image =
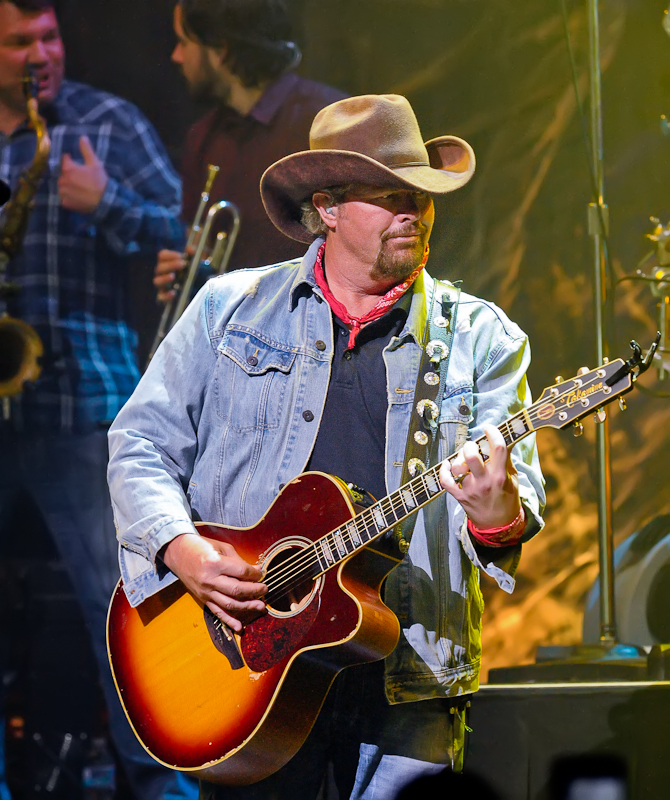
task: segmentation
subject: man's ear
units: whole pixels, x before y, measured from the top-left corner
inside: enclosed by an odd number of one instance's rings
[[[226,44],[221,47],[205,47],[208,61],[212,68],[218,71],[225,63],[228,56],[228,48]]]
[[[315,192],[312,197],[312,201],[320,216],[325,225],[331,229],[335,229],[339,207],[333,204],[333,197],[324,192]]]

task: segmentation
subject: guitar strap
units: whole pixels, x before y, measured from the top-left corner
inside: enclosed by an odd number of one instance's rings
[[[443,398],[455,329],[461,290],[461,282],[451,285],[435,280],[427,315],[425,330],[421,344],[422,350],[414,396],[414,406],[410,421],[401,481],[402,486],[439,460],[439,425],[440,403]],[[394,529],[394,539],[403,555],[407,552],[418,514],[414,514]],[[440,305],[438,314],[436,306],[438,301]]]

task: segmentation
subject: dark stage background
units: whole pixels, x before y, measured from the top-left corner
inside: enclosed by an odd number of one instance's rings
[[[447,132],[467,137],[477,151],[478,172],[469,186],[440,203],[429,265],[434,275],[463,280],[465,288],[495,301],[530,335],[534,356],[529,378],[536,395],[559,374],[569,377],[584,363],[594,367],[595,337],[592,295],[592,243],[586,232],[586,209],[590,196],[586,153],[577,113],[559,0],[511,3],[506,0],[350,0],[292,0],[291,5],[304,55],[302,74],[354,93],[400,92],[411,100],[426,138]],[[666,222],[670,214],[670,140],[662,136],[658,117],[670,109],[670,40],[661,27],[665,0],[602,0],[601,9],[606,198],[611,210],[611,256],[617,275],[632,272],[648,248],[643,237],[653,213]],[[593,423],[580,440],[565,432],[542,432],[538,438],[550,497],[546,531],[525,549],[517,590],[511,598],[486,585],[485,667],[532,662],[536,645],[580,642],[584,597],[597,575],[596,514]],[[185,130],[195,114],[177,70],[170,62],[172,0],[62,0],[60,10],[68,53],[68,75],[124,96],[140,106],[156,126],[177,163]],[[612,412],[613,493],[617,542],[662,512],[670,511],[670,471],[667,454],[670,437],[670,402],[637,392],[630,396],[628,413]],[[655,329],[655,302],[645,285],[624,283],[616,293],[611,355],[628,357],[627,341],[633,336],[647,347]],[[586,3],[568,2],[569,26],[574,41],[581,92],[587,97]],[[150,337],[152,310],[148,285],[151,265],[138,266],[136,319]],[[669,389],[656,384],[655,372],[644,377],[644,386]]]

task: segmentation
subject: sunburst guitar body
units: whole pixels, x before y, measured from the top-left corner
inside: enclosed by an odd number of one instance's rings
[[[380,600],[379,585],[398,560],[368,546],[345,558],[334,547],[329,554],[313,545],[353,517],[355,512],[349,492],[342,482],[321,473],[305,473],[284,488],[262,520],[254,528],[242,529],[196,523],[201,536],[231,543],[246,562],[262,565],[269,586],[268,613],[246,626],[242,636],[233,633],[190,595],[179,580],[132,609],[120,582],[111,601],[108,622],[108,645],[112,670],[122,704],[139,740],[157,761],[215,783],[248,784],[272,774],[292,757],[307,737],[334,677],[344,666],[381,659],[394,649],[399,633],[397,618]],[[334,568],[321,571],[332,556]]]

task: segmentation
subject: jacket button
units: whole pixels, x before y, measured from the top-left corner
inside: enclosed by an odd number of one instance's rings
[[[252,366],[256,366],[258,363],[258,359],[254,356],[249,356],[247,359],[247,363]]]
[[[317,340],[315,343],[316,348],[320,351],[324,351],[326,348],[326,344],[321,340]]]
[[[305,410],[302,415],[305,421],[310,422],[314,420],[314,414],[309,410]]]

